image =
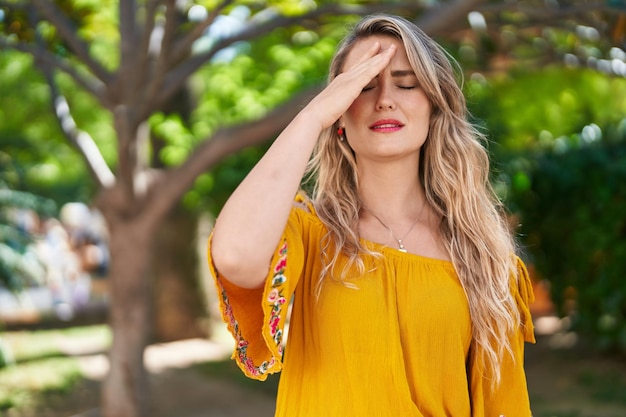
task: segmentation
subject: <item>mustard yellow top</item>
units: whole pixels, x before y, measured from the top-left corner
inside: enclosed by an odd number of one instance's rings
[[[511,287],[522,315],[522,329],[511,335],[514,360],[506,354],[502,370],[502,383],[495,391],[473,355],[471,324],[467,299],[451,262],[414,255],[370,242],[364,242],[385,256],[363,258],[367,274],[348,279],[356,288],[328,279],[323,285],[318,300],[315,295],[315,285],[321,270],[320,240],[327,230],[310,208],[293,208],[281,241],[275,252],[265,286],[257,290],[242,289],[223,279],[209,261],[219,291],[222,314],[236,341],[233,357],[248,377],[263,380],[271,373],[281,372],[275,416],[302,417],[416,417],[420,416],[487,417],[531,417],[523,363],[524,341],[534,341],[533,328],[528,306],[533,294],[524,264],[519,260],[519,282]],[[293,304],[287,333],[286,322],[292,296]]]

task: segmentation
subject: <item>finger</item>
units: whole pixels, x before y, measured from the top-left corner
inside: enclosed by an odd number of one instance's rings
[[[358,96],[364,87],[381,72],[384,68],[388,66],[391,59],[396,49],[395,45],[391,45],[390,47],[365,59],[360,63],[336,77],[331,84],[331,90],[336,90],[338,95],[345,95],[354,99]],[[372,47],[368,52],[380,49],[380,44],[376,47]]]
[[[397,49],[395,45],[391,45],[390,47],[364,60],[360,63],[354,66],[351,70],[347,71],[351,78],[355,79],[363,77],[364,82],[368,82],[379,74],[384,68],[388,66]]]
[[[380,42],[376,41],[366,52],[351,68],[359,65],[378,54],[381,50],[381,46]],[[345,69],[349,71],[350,68]]]
[[[364,55],[363,59],[349,70],[343,72],[336,77],[309,105],[320,117],[322,126],[327,127],[333,123],[349,108],[352,103],[359,95],[364,87],[381,72],[384,68],[388,66],[391,59],[396,50],[395,44],[381,51],[380,44],[372,46]]]

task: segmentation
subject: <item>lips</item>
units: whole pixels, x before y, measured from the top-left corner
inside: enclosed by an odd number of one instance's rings
[[[382,119],[384,120],[379,120],[369,126],[370,130],[378,132],[394,132],[401,129],[405,125],[398,120],[392,119]]]

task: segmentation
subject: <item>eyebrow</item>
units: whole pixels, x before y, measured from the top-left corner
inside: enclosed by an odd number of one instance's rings
[[[396,70],[391,72],[391,76],[394,77],[401,77],[412,76],[416,76],[415,72],[412,70]]]

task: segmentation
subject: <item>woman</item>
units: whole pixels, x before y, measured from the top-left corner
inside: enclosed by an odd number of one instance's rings
[[[295,117],[222,208],[209,243],[210,262],[221,296],[222,311],[236,340],[235,360],[250,378],[265,379],[267,374],[281,371],[276,416],[486,416],[527,417],[531,415],[523,366],[523,341],[533,341],[533,329],[528,307],[532,294],[524,264],[514,255],[515,245],[488,183],[488,159],[479,135],[467,121],[465,102],[450,63],[442,49],[413,24],[399,17],[381,15],[365,17],[341,44],[331,64],[328,86]],[[310,174],[314,184],[310,201],[299,189],[304,174]],[[282,357],[288,306],[293,297],[287,347]]]

